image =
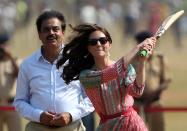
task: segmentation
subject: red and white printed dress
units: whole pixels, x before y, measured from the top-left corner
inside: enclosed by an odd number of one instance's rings
[[[80,77],[79,77],[81,82],[85,88],[85,90],[92,103],[95,108],[96,113],[97,112],[101,119],[100,123],[97,129],[97,131],[146,131],[148,130],[143,121],[140,117],[132,107],[134,103],[134,101],[133,97],[137,97],[141,96],[143,92],[144,86],[138,87],[136,83],[136,74],[134,68],[130,64],[127,68],[127,66],[123,60],[124,59],[120,59],[119,61],[103,70],[98,71],[93,69],[89,70],[85,70],[81,72]]]

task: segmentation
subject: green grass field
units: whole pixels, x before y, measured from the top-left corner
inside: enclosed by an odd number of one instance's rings
[[[171,106],[171,107],[175,106],[179,107],[182,106],[186,106],[187,108],[187,98],[186,94],[187,90],[186,84],[187,86],[187,62],[186,58],[187,52],[187,47],[186,43],[187,39],[185,37],[187,36],[186,34],[183,38],[183,48],[180,49],[175,47],[174,42],[174,40],[170,29],[169,31],[160,38],[159,43],[157,49],[157,51],[162,52],[165,54],[168,59],[168,61],[172,76],[172,83],[171,85],[162,95],[163,104],[166,106]],[[30,54],[40,46],[40,43],[38,39],[37,33],[35,29],[34,23],[31,22],[31,26],[20,29],[17,31],[12,41],[12,45],[11,47],[13,52],[17,57],[24,58]],[[135,45],[131,44],[134,43],[133,39],[131,38],[123,38],[122,35],[118,29],[117,33],[118,32],[117,34],[114,30],[111,32],[113,39],[113,47],[111,51],[111,55],[114,60],[125,54]],[[167,131],[185,131],[187,128],[186,119],[187,121],[187,112],[165,112],[166,130]],[[23,129],[24,127],[26,122],[27,121],[23,119]]]

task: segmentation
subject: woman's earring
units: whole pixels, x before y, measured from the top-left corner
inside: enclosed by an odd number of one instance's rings
[[[88,57],[89,53],[83,57],[86,59]]]

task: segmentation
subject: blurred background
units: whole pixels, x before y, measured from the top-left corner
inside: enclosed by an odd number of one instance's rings
[[[135,44],[134,36],[137,31],[148,30],[154,33],[164,18],[182,9],[186,12],[187,10],[187,0],[0,0],[0,28],[1,26],[0,34],[6,32],[10,34],[11,51],[12,51],[15,57],[23,59],[32,53],[41,46],[41,44],[38,38],[35,22],[37,16],[45,9],[55,9],[61,11],[65,16],[68,24],[76,25],[83,22],[96,23],[105,27],[106,27],[111,34],[113,39],[113,47],[110,53],[114,60],[116,60],[121,56],[128,52]],[[187,62],[186,58],[187,52],[187,14],[185,13],[173,26],[159,39],[158,46],[156,50],[163,53],[167,57],[170,70],[173,78],[171,86],[162,94],[163,103],[165,107],[187,107],[187,98],[186,94],[187,90]],[[175,130],[183,131],[187,130],[186,119],[187,121],[187,112],[165,112],[166,131],[177,131]],[[24,128],[26,121],[24,118],[22,122]],[[66,35],[71,31],[67,28]]]

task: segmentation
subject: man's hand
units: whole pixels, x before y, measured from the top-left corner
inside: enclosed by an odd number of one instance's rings
[[[50,126],[51,126],[51,123],[50,122],[54,119],[55,115],[54,113],[50,112],[43,112],[40,116],[40,122],[45,125]]]
[[[63,127],[67,125],[72,122],[72,118],[71,114],[67,112],[62,112],[64,113],[56,114],[55,117],[54,116],[53,120],[51,120],[50,125],[59,126]]]

